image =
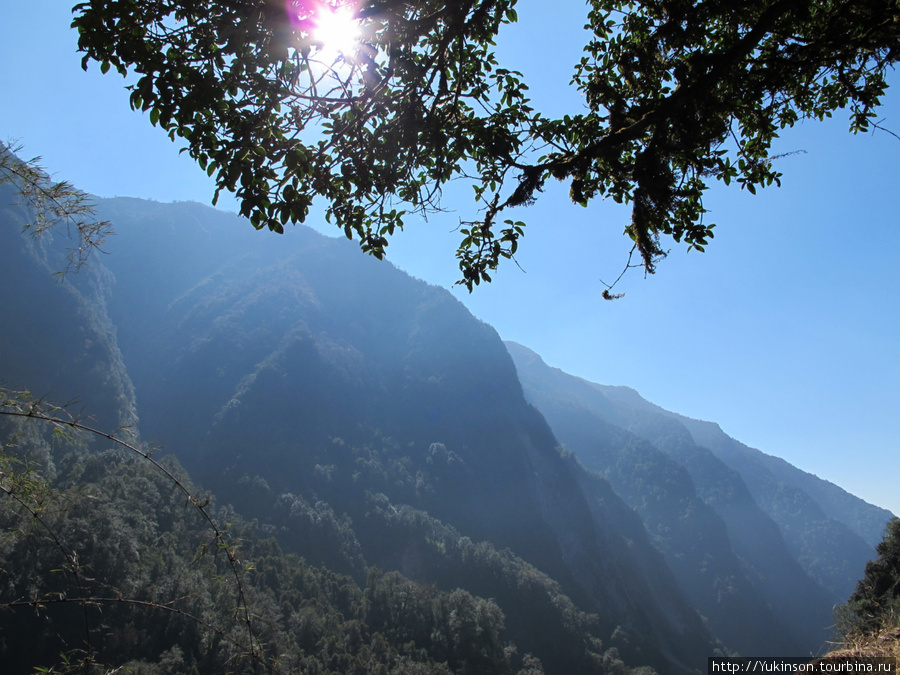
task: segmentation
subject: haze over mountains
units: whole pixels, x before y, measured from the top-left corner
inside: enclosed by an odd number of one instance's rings
[[[458,588],[495,602],[505,617],[502,638],[519,650],[511,668],[525,670],[525,653],[539,660],[545,672],[619,672],[615,668],[649,666],[661,673],[699,672],[715,652],[799,656],[819,651],[830,636],[832,607],[847,600],[891,514],[726,436],[717,426],[661,410],[630,389],[593,384],[551,368],[529,349],[502,339],[445,291],[359,253],[354,243],[327,238],[303,227],[283,237],[259,235],[236,217],[192,203],[164,204],[124,198],[99,201],[99,215],[115,222],[116,234],[84,270],[57,283],[50,274],[65,265],[59,234],[34,243],[19,233],[26,216],[4,191],[0,221],[0,281],[16,291],[0,296],[0,373],[4,384],[61,402],[76,398],[102,429],[128,424],[175,456],[198,482],[277,539],[281,547],[364,585],[374,567],[450,593]]]
[[[508,343],[528,400],[542,412],[557,438],[578,456],[585,467],[608,477],[615,491],[641,515],[654,544],[662,551],[685,592],[717,628],[717,635],[746,654],[763,644],[773,645],[791,635],[795,645],[813,643],[828,623],[834,605],[843,602],[855,586],[857,571],[871,556],[871,549],[880,541],[887,512],[851,497],[839,488],[727,437],[715,424],[689,419],[654,406],[629,388],[597,385],[546,366],[538,355],[518,344]],[[769,633],[752,636],[746,631],[749,625],[762,626]]]

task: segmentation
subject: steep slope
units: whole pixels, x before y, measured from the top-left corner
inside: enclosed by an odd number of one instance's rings
[[[110,280],[108,271],[96,265],[84,270],[77,282],[73,274],[62,277],[56,274],[67,266],[65,237],[52,232],[39,241],[23,236],[22,229],[34,216],[29,210],[15,205],[19,199],[11,184],[2,184],[0,188],[0,284],[5,290],[0,297],[0,385],[15,390],[30,390],[33,396],[69,405],[70,412],[101,428],[112,430],[124,426],[133,426],[137,422],[133,387],[118,349],[114,326],[105,310]]]
[[[641,399],[632,389],[597,385],[547,367],[536,354],[515,343],[506,343],[518,367],[527,398],[543,412],[558,438],[588,466],[606,475],[619,493],[641,514],[655,544],[665,555],[683,588],[703,614],[716,619],[717,633],[730,645],[745,653],[770,653],[795,654],[818,650],[827,638],[831,606],[843,600],[833,587],[824,582],[817,566],[826,559],[834,567],[861,569],[868,551],[862,542],[845,537],[832,540],[818,536],[824,523],[807,520],[789,522],[757,504],[757,493],[767,485],[766,476],[743,474],[727,464],[688,431],[696,426]],[[826,522],[828,536],[846,529],[840,522]],[[792,543],[799,537],[816,543],[801,550]],[[742,633],[741,626],[756,628]]]
[[[505,600],[522,610],[507,617],[495,602],[458,588],[442,593],[432,584],[415,583],[395,572],[369,571],[361,583],[283,552],[273,538],[232,511],[205,503],[205,512],[229,530],[216,537],[197,509],[184,504],[182,489],[197,494],[188,476],[171,456],[164,459],[166,474],[134,454],[77,443],[60,442],[50,425],[38,420],[0,415],[2,494],[0,512],[2,587],[0,591],[0,657],[4,673],[65,672],[203,673],[257,674],[414,672],[424,674],[477,673],[537,675],[563,659],[554,656],[561,651],[577,664],[579,654],[593,655],[601,666],[592,672],[624,672],[614,651],[591,651],[596,620],[578,611],[550,580],[509,553],[473,543],[422,515],[428,539],[446,549],[431,558],[464,567],[490,591],[507,591]],[[381,530],[401,530],[416,520],[392,508],[387,518],[375,504],[370,522]],[[529,640],[520,617],[536,617],[550,645]],[[254,563],[235,572],[226,550]],[[513,638],[526,649],[550,653],[544,664],[509,641]],[[13,456],[28,463],[28,469],[10,460]]]
[[[542,412],[556,435],[588,468],[603,474],[622,498],[639,513],[655,546],[662,552],[687,596],[715,628],[716,635],[731,648],[741,653],[799,653],[800,644],[789,637],[789,628],[763,601],[758,588],[747,578],[729,540],[725,525],[713,509],[699,498],[690,475],[684,467],[648,442],[608,422],[589,402],[602,407],[604,400],[577,379],[547,368],[536,354],[514,343],[506,343],[517,364],[527,398]]]
[[[119,198],[100,202],[101,216],[114,220],[117,231],[96,275],[80,274],[70,283],[85,297],[105,297],[104,314],[110,320],[111,352],[118,348],[135,389],[143,436],[176,453],[192,475],[279,537],[287,549],[360,579],[371,566],[399,570],[414,580],[439,584],[448,592],[460,587],[500,600],[515,641],[541,658],[549,672],[603,672],[614,667],[618,651],[628,664],[649,664],[672,673],[700,670],[714,647],[697,614],[687,605],[662,557],[651,546],[640,522],[606,484],[557,451],[557,442],[541,416],[525,402],[513,364],[494,330],[473,318],[448,292],[417,282],[387,264],[362,257],[351,243],[327,239],[303,228],[284,237],[257,235],[237,218],[191,204],[166,205]]]
[[[666,425],[661,419],[669,419],[691,436],[688,444],[701,446],[742,478],[756,504],[777,524],[792,556],[799,561],[808,575],[824,588],[834,603],[844,602],[856,584],[856,580],[883,534],[890,512],[866,503],[834,485],[802,471],[782,460],[748,447],[726,435],[716,424],[692,419],[662,409],[644,400],[627,388],[597,386],[607,395],[624,417],[635,416],[658,420],[655,424]]]

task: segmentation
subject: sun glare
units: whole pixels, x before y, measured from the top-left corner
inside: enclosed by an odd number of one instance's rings
[[[322,50],[329,54],[351,56],[358,50],[360,37],[360,22],[355,18],[352,6],[329,7],[323,3],[315,20],[315,27],[312,34],[314,40],[322,44]]]

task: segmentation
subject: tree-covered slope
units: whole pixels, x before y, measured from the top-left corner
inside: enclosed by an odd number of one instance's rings
[[[815,653],[829,636],[831,606],[845,600],[872,550],[841,521],[825,516],[812,495],[840,492],[856,513],[870,513],[874,508],[834,487],[820,488],[821,482],[776,459],[763,465],[761,453],[744,448],[718,431],[718,439],[710,434],[710,424],[679,417],[641,399],[632,389],[594,384],[546,366],[536,354],[516,343],[507,343],[529,400],[544,414],[557,437],[589,468],[601,472],[628,503],[640,513],[655,545],[663,552],[685,591],[702,613],[710,619],[725,642],[745,653]],[[779,483],[766,468],[772,464],[794,480]],[[725,458],[723,447],[732,449],[732,462]],[[736,456],[757,470],[743,469]],[[802,492],[803,484],[820,489]]]
[[[63,276],[56,274],[67,267],[67,250],[72,244],[62,232],[52,231],[39,240],[23,236],[22,229],[33,215],[17,204],[19,198],[11,184],[0,184],[0,283],[5,290],[0,296],[0,385],[13,389],[29,389],[36,397],[46,397],[58,403],[84,403],[95,424],[109,430],[136,423],[133,387],[117,346],[116,331],[106,312],[106,302],[111,284],[110,272],[98,265],[91,266],[78,275]]]
[[[759,653],[764,646],[771,653],[798,653],[799,641],[790,637],[790,629],[764,602],[758,588],[749,580],[732,548],[724,522],[698,495],[690,475],[684,467],[648,442],[610,423],[597,413],[548,384],[549,391],[539,389],[532,371],[519,366],[527,396],[546,418],[557,437],[587,468],[602,474],[625,501],[640,514],[652,542],[665,557],[686,595],[715,628],[717,636],[739,653]],[[511,344],[510,351],[520,358]]]
[[[728,468],[740,475],[758,506],[777,524],[791,553],[818,584],[822,586],[835,602],[843,602],[854,587],[862,569],[883,535],[885,526],[891,515],[887,510],[871,505],[828,482],[794,467],[785,461],[749,447],[729,437],[714,423],[691,419],[662,409],[644,400],[627,388],[597,386],[627,415],[645,416],[664,426],[663,417],[689,432],[689,444],[702,447]]]
[[[87,268],[48,291],[103,299],[91,309],[109,325],[103,373],[122,367],[121,375],[81,394],[85,410],[104,409],[119,380],[132,382],[141,438],[158,444],[157,454],[174,453],[194,478],[278,540],[283,549],[352,579],[361,592],[376,567],[451,595],[459,588],[475,597],[493,598],[504,618],[499,644],[516,643],[518,656],[509,667],[527,667],[529,653],[549,672],[617,672],[625,662],[677,673],[701,669],[715,645],[635,515],[606,484],[557,450],[557,442],[541,416],[524,399],[512,362],[494,330],[473,318],[451,295],[359,254],[353,246],[301,229],[286,237],[230,236],[242,226],[235,217],[191,204],[168,205],[117,198],[100,202],[101,214],[115,221],[117,234]],[[10,337],[0,367],[27,383],[34,373],[66,369],[77,386],[82,368],[64,346],[80,347],[86,314],[58,312],[45,344],[31,340],[32,328]],[[0,267],[24,279],[48,274],[20,240],[0,255],[20,262]],[[8,314],[20,326],[36,325],[45,304],[23,302]],[[425,650],[420,632],[398,633]],[[394,584],[402,596],[407,581]],[[12,233],[14,219],[1,224]]]
[[[199,478],[229,499],[240,500],[239,481],[260,476],[276,495],[287,490],[311,501],[322,497],[338,515],[358,523],[366,516],[366,493],[385,494],[392,503],[409,505],[459,530],[463,535],[508,549],[555,579],[584,610],[597,613],[602,636],[629,635],[631,655],[651,654],[650,663],[684,662],[708,646],[698,619],[679,596],[665,565],[648,545],[640,524],[595,519],[578,484],[577,469],[557,454],[557,443],[541,417],[525,403],[513,364],[494,330],[477,320],[444,290],[417,281],[388,265],[363,256],[347,241],[329,239],[302,229],[283,237],[249,238],[195,267],[198,251],[207,251],[202,219],[221,216],[195,205],[179,205],[185,215],[171,215],[175,236],[158,227],[159,216],[142,213],[129,220],[130,201],[104,204],[104,215],[116,221],[119,233],[106,263],[122,286],[143,298],[176,281],[153,308],[140,307],[148,325],[139,331],[130,329],[135,303],[110,300],[110,313],[118,327],[121,350],[135,380],[144,433],[170,447]],[[358,533],[367,564],[384,564],[375,544]],[[141,253],[146,268],[117,254],[118,247]],[[638,542],[635,554],[609,555],[612,550],[626,551],[627,541]],[[638,565],[631,559],[643,555],[654,562]]]
[[[515,625],[508,629],[505,615],[496,602],[458,588],[442,592],[433,584],[416,583],[398,573],[370,568],[361,582],[284,552],[272,534],[209,497],[199,505],[222,528],[221,537],[182,496],[198,490],[171,455],[163,461],[164,473],[127,449],[102,447],[91,435],[80,434],[70,443],[49,443],[52,426],[43,420],[0,417],[0,429],[6,441],[2,464],[0,512],[2,587],[0,591],[0,655],[5,673],[28,673],[43,667],[55,672],[128,672],[149,675],[176,673],[359,673],[392,672],[446,673],[542,673],[542,661],[517,649],[510,639],[522,635]],[[599,672],[623,672],[625,664],[590,635],[595,621],[577,610],[550,580],[511,555],[468,542],[468,555],[480,561],[475,567],[505,574],[507,583],[525,575],[531,581],[517,592],[521,602],[557,630],[573,660],[593,649]]]
[[[889,511],[865,502],[829,482],[796,468],[782,459],[749,447],[727,436],[716,424],[683,418],[682,422],[697,442],[709,448],[725,463],[743,476],[758,502],[785,530],[787,543],[795,549],[797,555],[810,560],[811,571],[826,587],[843,596],[859,577],[859,563],[871,559],[871,552],[884,536],[886,524],[892,515]],[[854,552],[835,567],[828,566],[819,554],[823,547]],[[860,540],[867,545],[861,547]]]

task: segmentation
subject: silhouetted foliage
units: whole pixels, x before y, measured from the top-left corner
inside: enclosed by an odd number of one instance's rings
[[[66,181],[53,181],[40,164],[40,157],[24,161],[16,154],[22,151],[21,145],[14,147],[0,141],[0,185],[8,182],[13,184],[22,202],[30,209],[32,218],[24,224],[23,229],[38,238],[55,226],[62,224],[74,230],[75,246],[68,251],[67,270],[81,267],[91,252],[100,246],[113,229],[110,221],[96,220],[93,201],[90,196]]]
[[[502,258],[513,257],[526,224],[501,218],[506,210],[535,202],[549,178],[567,181],[575,204],[608,197],[633,207],[627,229],[649,273],[663,254],[662,234],[703,251],[715,227],[704,218],[703,196],[711,181],[735,182],[750,191],[781,181],[770,148],[781,131],[806,118],[822,119],[846,107],[852,132],[871,129],[890,69],[900,54],[896,0],[798,2],[771,0],[743,4],[658,0],[636,4],[619,0],[593,0],[588,4],[586,45],[571,81],[584,100],[568,115],[550,118],[533,109],[521,74],[498,62],[492,49],[505,24],[517,21],[516,0],[310,2],[284,1],[90,0],[74,7],[84,68],[91,61],[134,77],[129,103],[184,146],[221,189],[235,192],[253,226],[282,232],[285,223],[305,221],[315,197],[324,198],[329,219],[378,258],[409,212],[426,214],[438,210],[443,186],[462,178],[472,184],[480,215],[460,228],[459,266],[467,288],[488,280]],[[336,55],[315,33],[321,14],[349,8],[360,29],[359,43]],[[534,2],[535,11],[552,11]]]
[[[872,633],[883,628],[897,626],[900,621],[900,519],[895,517],[888,522],[884,539],[877,547],[878,557],[866,564],[865,573],[847,603],[839,609],[836,616],[838,627],[846,637],[857,633]]]

